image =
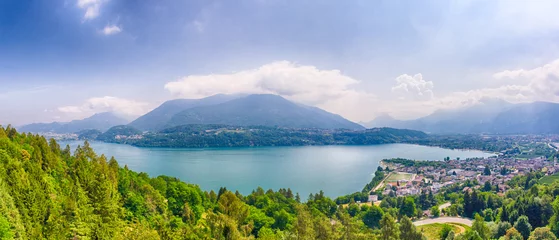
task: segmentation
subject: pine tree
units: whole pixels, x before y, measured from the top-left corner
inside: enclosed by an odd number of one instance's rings
[[[527,239],[531,233],[532,227],[529,222],[529,220],[527,216],[521,215],[523,216],[520,216],[516,222],[515,221],[514,228],[525,238],[523,239]]]
[[[397,228],[396,223],[393,217],[389,214],[385,214],[381,220],[380,224],[381,226],[381,234],[380,239],[383,240],[398,240],[400,235],[399,229]]]
[[[408,217],[404,216],[400,221],[399,229],[400,231],[400,238],[403,239],[415,239],[419,240],[423,238],[423,236],[421,232],[416,229],[416,228]]]

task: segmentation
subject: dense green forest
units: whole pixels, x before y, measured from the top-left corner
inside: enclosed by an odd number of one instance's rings
[[[194,125],[184,125],[167,129],[154,133],[143,133],[129,126],[117,126],[100,135],[96,140],[118,143],[124,143],[142,147],[239,147],[262,146],[290,146],[313,145],[362,145],[407,142],[415,141],[426,138],[428,134],[418,131],[387,128],[381,128],[358,131],[346,130],[302,129],[256,126],[243,127],[239,126],[217,125],[213,124],[207,125],[192,124]],[[117,136],[131,136],[127,138],[114,138]],[[138,138],[139,134],[143,137]]]
[[[289,189],[269,190],[258,188],[246,196],[223,188],[217,192],[201,190],[197,185],[185,183],[176,178],[165,176],[151,177],[144,173],[137,173],[119,165],[115,159],[96,154],[87,142],[73,152],[67,147],[60,147],[57,142],[38,135],[19,133],[12,127],[0,128],[0,239],[255,239],[423,239],[422,233],[414,227],[410,220],[422,217],[424,211],[448,201],[452,203],[451,207],[443,210],[443,214],[475,218],[474,225],[463,234],[445,233],[445,239],[553,239],[559,232],[559,184],[542,185],[538,183],[543,173],[537,172],[513,178],[508,184],[513,188],[505,193],[494,192],[496,188],[474,188],[479,184],[469,181],[460,185],[456,184],[437,194],[423,192],[419,195],[406,197],[382,196],[380,206],[355,203],[355,199],[349,199],[347,205],[339,205],[321,192],[309,195],[304,202],[300,196]],[[384,175],[383,169],[379,168],[375,177],[362,191],[366,194]],[[465,186],[474,190],[464,191]]]

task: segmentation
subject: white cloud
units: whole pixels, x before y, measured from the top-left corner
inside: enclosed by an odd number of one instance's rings
[[[526,92],[527,99],[534,101],[546,101],[559,102],[559,58],[543,66],[527,70],[522,69],[514,70],[507,70],[493,74],[493,76],[498,79],[503,79],[503,78],[516,80],[519,79],[528,83],[525,85],[518,86]]]
[[[401,94],[401,98],[406,99],[408,95],[413,99],[431,99],[434,97],[433,90],[434,85],[432,81],[425,81],[421,73],[419,73],[412,76],[405,74],[401,75],[395,79],[397,85],[392,88],[392,92]]]
[[[101,5],[107,1],[108,0],[78,0],[77,2],[77,6],[82,9],[85,9],[84,20],[88,20],[93,19],[99,16],[100,12]]]
[[[543,66],[528,70],[506,70],[492,75],[496,78],[524,79],[525,84],[511,84],[490,88],[482,88],[465,91],[458,91],[439,96],[435,96],[433,92],[434,85],[433,81],[426,81],[420,73],[413,75],[402,74],[395,79],[396,83],[391,89],[394,93],[399,93],[402,97],[395,99],[380,100],[371,92],[356,90],[360,82],[348,76],[344,75],[338,70],[322,70],[312,66],[304,66],[285,61],[275,62],[250,70],[246,70],[228,74],[194,75],[188,76],[166,84],[164,88],[177,96],[189,98],[200,98],[219,93],[231,94],[238,93],[268,93],[281,95],[291,100],[319,107],[331,112],[339,114],[353,121],[364,121],[373,119],[377,114],[386,113],[397,118],[410,119],[424,116],[438,109],[451,109],[474,105],[488,98],[502,99],[514,103],[540,101],[559,102],[559,59]]]
[[[343,74],[338,70],[322,70],[312,66],[299,65],[288,61],[278,61],[250,70],[245,70],[229,74],[193,75],[184,77],[176,81],[170,82],[165,85],[166,89],[176,96],[188,98],[200,98],[220,93],[228,94],[243,93],[264,93],[281,95],[291,100],[302,103],[321,107],[326,110],[341,114],[348,118],[359,119],[363,117],[364,111],[360,108],[365,104],[369,104],[376,101],[376,97],[372,94],[355,90],[353,86],[360,82]]]
[[[360,82],[342,74],[339,70],[320,70],[313,66],[302,66],[286,61],[280,61],[264,65],[256,69],[242,71],[229,74],[193,75],[184,77],[176,81],[170,82],[165,85],[165,89],[178,96],[190,98],[197,98],[204,97],[219,93],[231,94],[238,93],[268,93],[281,95],[298,101],[310,103],[321,103],[331,99],[340,97],[349,92],[355,92],[349,87]]]
[[[110,35],[119,33],[123,30],[118,26],[114,25],[106,25],[102,31],[102,33],[105,35]]]
[[[87,99],[83,104],[75,106],[67,106],[59,107],[58,110],[59,112],[70,114],[82,117],[86,117],[95,113],[106,112],[112,112],[126,116],[137,116],[141,115],[145,113],[149,110],[149,104],[132,100],[108,96],[103,97],[99,97]]]

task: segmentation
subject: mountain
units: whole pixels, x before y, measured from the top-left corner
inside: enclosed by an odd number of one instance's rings
[[[533,102],[535,103],[522,104],[518,104],[514,107],[497,115],[492,124],[488,128],[487,132],[493,132],[515,134],[526,134],[530,133],[535,134],[554,134],[559,133],[559,104],[546,102]]]
[[[240,97],[240,95],[229,95],[220,94],[200,99],[181,99],[171,100],[164,103],[157,108],[133,121],[128,125],[135,128],[146,131],[154,131],[161,130],[169,121],[176,114],[190,108],[201,106],[213,105],[223,103]]]
[[[280,96],[268,94],[254,94],[219,104],[206,106],[201,106],[188,109],[178,113],[171,118],[165,127],[173,127],[188,124],[222,124],[236,126],[273,126],[293,128],[310,128],[337,129],[339,128],[360,130],[365,128],[356,123],[350,121],[338,115],[327,112],[318,108],[297,104],[285,99]]]
[[[397,120],[386,116],[382,116],[366,124],[367,127],[387,127],[411,129],[434,133],[480,133],[503,134],[524,134],[559,133],[559,124],[556,123],[559,118],[559,103],[539,102],[516,104],[512,104],[504,101],[496,100],[485,100],[479,104],[465,108],[453,110],[439,110],[427,116],[414,120]]]
[[[70,122],[64,123],[55,122],[51,123],[36,123],[23,126],[18,130],[25,132],[41,133],[42,132],[65,133],[74,133],[79,132],[85,130],[93,129],[101,131],[105,131],[114,126],[118,125],[122,125],[128,123],[128,121],[122,118],[121,118],[110,112],[105,112],[103,113],[97,113],[90,117],[86,118],[82,120],[75,120]]]

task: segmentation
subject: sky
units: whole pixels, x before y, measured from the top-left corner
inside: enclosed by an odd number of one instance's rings
[[[167,100],[179,98],[200,98],[220,93],[268,93],[281,95],[290,100],[319,107],[354,121],[369,121],[378,116],[387,114],[398,119],[411,119],[427,115],[437,110],[460,108],[482,103],[484,99],[497,98],[516,103],[538,101],[559,102],[559,13],[559,1],[479,0],[466,1],[330,0],[65,0],[1,0],[0,8],[0,124],[21,125],[36,122],[61,122],[84,118],[99,112],[112,111],[131,119],[146,113]]]

